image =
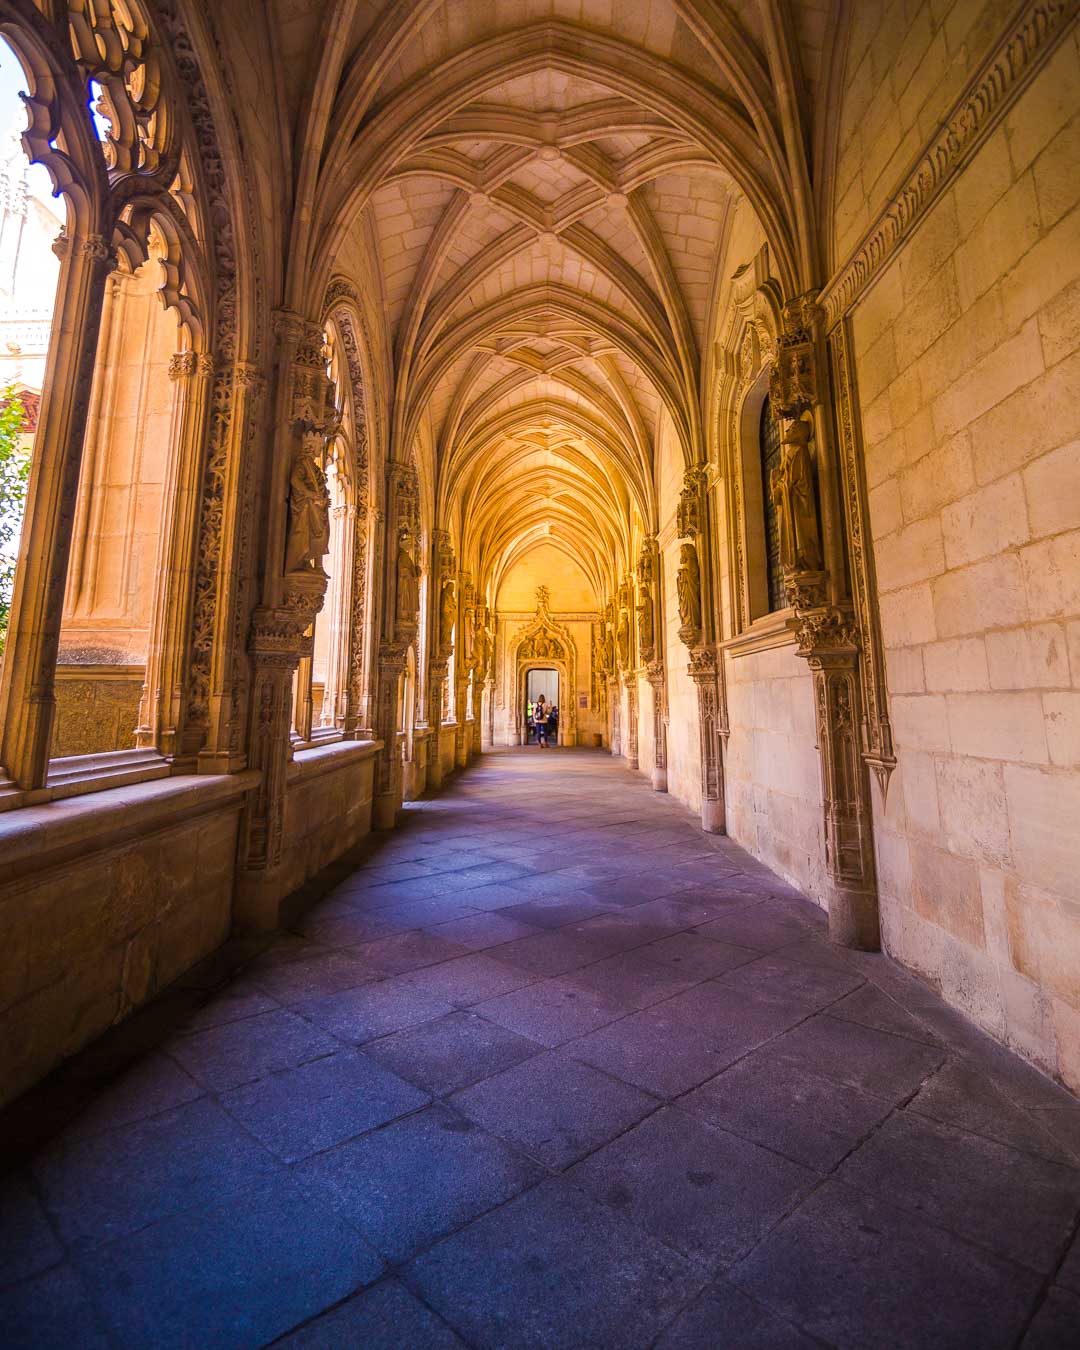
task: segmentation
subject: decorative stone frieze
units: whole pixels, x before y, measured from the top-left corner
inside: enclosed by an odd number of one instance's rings
[[[1078,12],[1076,0],[1027,0],[1008,29],[979,67],[922,151],[900,188],[884,206],[857,248],[826,287],[822,301],[831,330],[882,272],[924,216],[991,133],[1072,27]]]

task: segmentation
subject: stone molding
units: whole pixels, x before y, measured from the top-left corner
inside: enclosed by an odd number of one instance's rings
[[[946,118],[853,253],[829,282],[821,296],[828,330],[833,328],[874,282],[959,171],[966,165],[1080,16],[1080,0],[1029,0],[1010,28],[976,72]]]

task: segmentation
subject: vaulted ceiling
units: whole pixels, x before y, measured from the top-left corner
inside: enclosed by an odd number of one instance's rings
[[[540,540],[563,549],[582,565],[601,599],[631,564],[639,538],[658,529],[655,463],[659,436],[666,435],[687,464],[705,457],[707,407],[727,233],[736,206],[754,211],[768,240],[774,272],[790,291],[813,283],[818,263],[808,190],[807,126],[827,44],[830,0],[786,4],[778,0],[416,0],[412,3],[280,0],[287,110],[297,151],[293,303],[310,306],[350,250],[372,249],[391,368],[390,454],[418,457],[433,488],[435,527],[451,530],[460,556],[486,588]]]

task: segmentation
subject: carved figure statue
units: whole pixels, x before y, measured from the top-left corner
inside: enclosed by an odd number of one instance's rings
[[[481,622],[477,629],[474,651],[475,667],[481,678],[489,678],[492,652],[492,640],[490,632],[486,624]]]
[[[285,552],[285,573],[296,572],[311,564],[318,568],[329,549],[330,524],[329,519],[330,497],[323,471],[314,458],[302,449],[294,458],[291,469],[288,508],[288,527]]]
[[[419,606],[419,570],[406,543],[402,542],[399,547],[397,557],[397,617],[400,623],[413,624],[417,622]]]
[[[452,646],[454,629],[456,621],[456,603],[455,586],[453,580],[449,579],[443,583],[440,594],[439,615],[439,642],[441,648],[448,649]]]
[[[630,644],[629,616],[626,609],[620,609],[616,638],[620,662],[623,668],[629,668]]]
[[[604,628],[602,642],[602,667],[605,672],[611,672],[614,668],[614,657],[613,640],[611,630],[609,626],[605,625]]]
[[[781,438],[781,456],[779,465],[772,471],[770,489],[778,520],[780,561],[784,571],[807,572],[821,571],[822,555],[811,460],[808,444],[811,432],[810,423],[801,419],[789,423]]]
[[[677,575],[678,604],[681,623],[684,628],[700,631],[702,625],[701,580],[696,546],[691,543],[683,543],[680,552],[680,563]]]
[[[637,608],[639,650],[644,655],[649,655],[653,652],[655,643],[654,634],[654,610],[653,601],[648,587],[641,587],[639,591],[639,602]]]

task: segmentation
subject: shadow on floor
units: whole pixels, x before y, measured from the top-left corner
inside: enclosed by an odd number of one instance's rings
[[[290,932],[228,947],[6,1115],[8,1156],[25,1155],[0,1192],[0,1339],[5,1347],[288,1347],[612,1346],[1076,1346],[1080,1315],[1080,1104],[978,1032],[885,958],[830,948],[821,912],[727,839],[704,836],[686,810],[601,752],[487,754],[441,797],[409,807],[401,830],[374,839],[304,896]]]

